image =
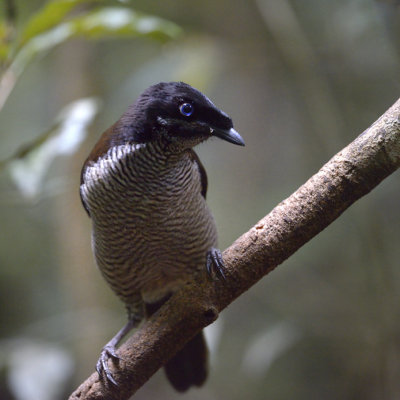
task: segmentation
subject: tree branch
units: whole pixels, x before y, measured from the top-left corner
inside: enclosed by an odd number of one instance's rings
[[[291,196],[279,204],[265,217],[233,243],[223,254],[227,270],[227,281],[209,281],[205,273],[195,277],[194,281],[187,284],[177,293],[130,338],[118,351],[121,360],[110,366],[114,376],[118,383],[118,387],[104,384],[95,372],[71,395],[70,400],[83,399],[127,399],[141,387],[156,371],[197,333],[217,318],[219,312],[336,219],[352,204],[370,191],[400,166],[400,99],[369,128],[360,135],[350,144],[336,155]]]

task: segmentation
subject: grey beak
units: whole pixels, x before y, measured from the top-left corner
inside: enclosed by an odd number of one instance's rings
[[[225,130],[216,128],[212,128],[211,130],[211,134],[231,143],[242,146],[245,146],[244,140],[236,130],[232,128]]]

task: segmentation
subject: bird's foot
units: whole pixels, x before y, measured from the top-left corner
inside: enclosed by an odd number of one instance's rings
[[[225,268],[225,265],[223,260],[222,255],[220,250],[213,247],[207,252],[206,261],[206,268],[208,273],[210,277],[215,277],[215,276],[221,279],[226,280],[226,277],[224,272]]]
[[[119,332],[104,346],[102,350],[98,361],[96,365],[96,369],[101,379],[105,376],[107,378],[106,380],[117,386],[117,383],[113,377],[108,365],[108,361],[111,359],[115,359],[117,360],[122,359],[116,353],[116,347],[128,332],[139,323],[141,319],[139,316],[132,314],[129,320]]]
[[[96,365],[96,369],[101,379],[105,375],[108,381],[109,381],[117,387],[117,383],[113,377],[108,365],[108,362],[110,358],[119,359],[121,358],[116,354],[116,347],[111,345],[105,345],[102,350],[98,361]]]

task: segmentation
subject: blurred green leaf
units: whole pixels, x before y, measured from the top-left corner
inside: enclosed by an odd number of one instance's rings
[[[45,5],[42,9],[32,16],[32,17],[28,22],[22,34],[21,39],[20,46],[22,46],[32,38],[48,30],[61,23],[62,21],[75,6],[84,3],[92,2],[95,0],[53,0]]]
[[[29,62],[39,53],[49,50],[71,38],[81,36],[95,39],[113,37],[125,37],[146,36],[155,38],[159,40],[166,40],[174,38],[181,32],[181,28],[172,22],[157,17],[140,14],[132,10],[121,7],[109,7],[95,10],[84,15],[73,18],[66,22],[57,25],[53,28],[31,38],[20,50],[16,56],[11,66],[14,76],[17,77],[21,74]]]
[[[31,28],[27,29],[23,41],[27,43],[20,48],[10,66],[1,79],[4,81],[4,75],[8,80],[7,91],[0,95],[0,110],[1,110],[21,74],[34,57],[64,42],[73,37],[83,37],[96,39],[114,37],[149,37],[163,41],[174,38],[181,33],[181,29],[178,25],[164,19],[139,13],[125,7],[105,7],[94,10],[61,23],[56,23],[61,17],[66,15],[68,6],[72,9],[71,3],[75,5],[79,2],[87,2],[96,0],[61,0],[65,4],[56,16],[47,20],[45,16],[50,13],[51,7],[56,7],[55,2],[49,3],[43,16],[36,16],[36,22],[30,22]],[[3,48],[3,52],[7,53],[7,48]]]
[[[181,32],[181,28],[169,21],[156,17],[140,14],[132,10],[121,7],[109,7],[95,10],[84,15],[73,18],[66,22],[59,24],[53,28],[43,33],[32,38],[26,45],[22,47],[15,60],[17,68],[24,67],[27,62],[38,53],[48,50],[57,45],[73,37],[77,37],[81,36],[95,39],[113,37],[117,37],[148,36],[162,40],[173,39]]]
[[[0,42],[0,61],[6,60],[9,52],[9,46],[3,42]]]
[[[8,26],[5,21],[0,21],[0,61],[6,59],[8,55],[10,45],[7,43],[8,27]]]
[[[77,17],[68,22],[74,35],[92,38],[144,36],[149,36],[161,40],[166,40],[174,38],[181,33],[181,29],[175,24],[164,19],[139,13],[127,8],[119,7],[106,7],[91,12],[86,15]]]
[[[62,110],[53,128],[39,136],[36,140],[28,144],[8,160],[2,162],[2,167],[7,165],[11,176],[14,182],[22,194],[26,197],[32,198],[37,196],[42,189],[44,179],[51,164],[57,157],[74,153],[85,138],[88,131],[88,127],[98,112],[100,106],[99,101],[95,98],[85,98],[76,101],[70,104]]]
[[[139,13],[127,8],[121,7],[104,7],[73,18],[66,22],[61,22],[68,13],[78,4],[97,1],[95,0],[62,0],[49,3],[29,21],[21,39],[21,45],[26,44],[29,40],[33,39],[55,27],[57,28],[61,26],[68,27],[72,36],[83,36],[91,38],[95,38],[133,36],[149,36],[161,40],[167,40],[175,37],[182,31],[177,25],[164,19]]]
[[[7,31],[8,31],[6,22],[4,21],[6,20],[1,20],[0,23],[0,41],[5,41],[7,37]]]

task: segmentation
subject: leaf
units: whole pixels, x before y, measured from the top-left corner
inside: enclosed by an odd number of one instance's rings
[[[175,37],[182,31],[177,25],[164,19],[139,13],[124,7],[103,7],[79,16],[73,18],[63,23],[61,22],[75,6],[82,3],[93,2],[97,0],[57,0],[49,3],[29,21],[27,26],[21,37],[20,47],[36,37],[55,27],[65,25],[70,29],[72,34],[76,36],[83,36],[91,38],[96,38],[130,36],[149,36],[161,40],[167,40]]]
[[[34,37],[28,41],[26,45],[21,48],[14,60],[12,67],[16,76],[19,76],[30,61],[39,53],[49,50],[71,38],[82,36],[95,39],[113,37],[148,36],[162,40],[172,39],[181,33],[181,28],[169,21],[156,17],[139,14],[129,9],[121,7],[110,7],[108,8],[101,8],[90,12],[82,16],[76,17]]]
[[[69,21],[72,30],[76,36],[83,36],[91,38],[118,37],[149,36],[161,40],[173,39],[181,33],[181,28],[169,21],[157,17],[145,15],[124,7],[105,7],[93,11],[83,16],[77,17]]]
[[[30,40],[19,50],[9,68],[11,74],[16,82],[24,70],[34,57],[40,53],[51,49],[72,37],[73,33],[68,25],[64,23],[59,25],[54,28],[35,37]]]
[[[6,43],[2,42],[0,42],[0,61],[2,61],[6,60],[9,53],[9,47]]]
[[[9,28],[5,21],[3,20],[4,21],[0,21],[0,61],[5,60],[6,60],[8,55],[10,46],[9,46],[7,37],[9,33]]]
[[[82,3],[92,2],[95,0],[55,0],[48,3],[39,11],[31,17],[27,24],[25,29],[22,34],[20,42],[20,47],[34,37],[48,30],[61,23],[61,22],[73,9],[73,8]]]
[[[68,155],[74,153],[85,138],[87,134],[87,129],[89,125],[93,120],[99,109],[99,101],[94,98],[84,98],[70,104],[62,110],[54,127],[50,130],[41,135],[33,142],[27,145],[19,151],[9,160],[3,163],[9,167],[9,171],[14,182],[20,191],[25,197],[34,198],[39,194],[42,188],[45,177],[50,166],[55,159],[61,155]]]
[[[108,7],[95,10],[56,25],[48,30],[48,28],[54,25],[55,18],[50,22],[40,22],[46,18],[37,16],[37,24],[41,26],[33,29],[36,24],[33,23],[25,38],[31,37],[19,50],[10,66],[2,76],[12,76],[12,87],[2,98],[0,95],[0,111],[15,84],[27,66],[37,55],[49,50],[73,37],[86,37],[95,39],[113,37],[149,37],[164,41],[174,38],[181,33],[181,28],[169,21],[157,17],[141,14],[125,7]],[[60,0],[66,3],[72,2],[74,3],[93,0]],[[34,31],[43,33],[34,35]]]

